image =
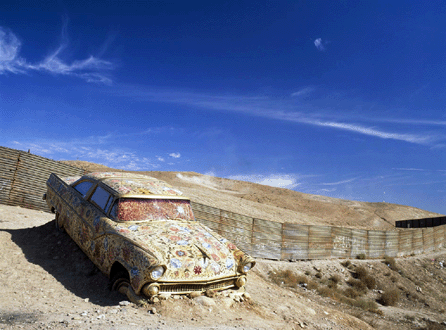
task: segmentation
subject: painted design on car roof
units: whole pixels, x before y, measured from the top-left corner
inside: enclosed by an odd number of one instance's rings
[[[82,178],[90,178],[95,180],[99,180],[114,190],[120,195],[154,195],[177,196],[183,196],[182,192],[174,188],[165,182],[149,176],[130,173],[112,172],[94,172],[83,176]]]

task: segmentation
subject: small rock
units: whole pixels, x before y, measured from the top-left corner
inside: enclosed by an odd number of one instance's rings
[[[158,303],[160,301],[159,298],[155,297],[153,298],[152,299],[153,304],[154,303]]]
[[[102,314],[98,316],[97,315],[97,319],[102,319],[106,317],[104,316],[106,315]]]
[[[212,298],[216,296],[216,291],[212,290],[207,290],[206,292],[206,296]]]
[[[172,296],[174,300],[179,300],[180,298],[180,296],[178,295],[174,295]]]
[[[155,307],[152,307],[149,311],[150,313],[156,315],[157,311]]]
[[[416,291],[422,293],[422,289],[421,288],[417,286],[416,289]]]
[[[86,311],[83,312],[79,315],[83,316],[87,316],[88,314],[88,312]]]
[[[202,292],[191,292],[189,295],[190,298],[194,298],[198,297],[202,295]]]
[[[84,301],[85,302],[89,302],[89,298],[85,298]]]
[[[117,314],[118,312],[118,310],[116,309],[112,309],[107,312],[109,314]]]
[[[243,296],[244,298],[249,301],[251,300],[251,295],[249,293],[245,292],[244,291]]]
[[[128,301],[123,301],[119,302],[119,305],[122,306],[126,306],[130,305],[130,302]]]
[[[200,296],[196,298],[195,297],[194,301],[199,304],[201,305],[210,307],[211,306],[215,306],[216,304],[214,300],[208,297],[204,296]]]
[[[171,294],[169,293],[162,293],[158,295],[159,299],[164,300],[166,300],[170,298],[171,296]]]

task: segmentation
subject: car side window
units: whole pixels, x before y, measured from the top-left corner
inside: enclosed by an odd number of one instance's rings
[[[93,202],[104,211],[106,210],[106,206],[108,206],[110,202],[108,201],[112,198],[111,194],[104,189],[100,186],[98,186],[95,191],[91,197],[91,201]]]
[[[110,214],[110,218],[114,219],[118,218],[117,217],[118,201],[120,200],[116,199],[111,209]]]
[[[74,186],[75,191],[76,190],[85,198],[86,195],[90,189],[93,184],[93,182],[88,181],[84,181]]]

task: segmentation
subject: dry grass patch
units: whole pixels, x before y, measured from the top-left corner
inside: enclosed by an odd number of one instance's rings
[[[399,293],[397,289],[395,288],[390,288],[388,289],[387,289],[382,293],[380,298],[379,298],[378,302],[385,306],[395,306],[396,304],[399,300]]]

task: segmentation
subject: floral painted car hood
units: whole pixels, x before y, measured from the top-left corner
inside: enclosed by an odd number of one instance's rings
[[[151,254],[159,260],[160,264],[164,264],[167,268],[162,280],[164,282],[181,280],[185,281],[189,280],[193,281],[237,275],[237,261],[245,254],[240,250],[236,246],[217,234],[212,232],[204,226],[195,221],[166,220],[154,222],[126,224],[128,223],[120,223],[114,228],[117,232],[133,242]]]

